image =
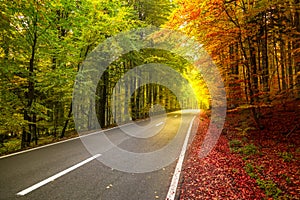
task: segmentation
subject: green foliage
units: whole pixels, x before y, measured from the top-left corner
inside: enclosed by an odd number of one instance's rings
[[[259,187],[264,190],[267,196],[272,197],[276,199],[277,199],[282,192],[272,180],[263,180],[258,178],[256,181]]]
[[[58,136],[66,122],[70,118],[69,113],[71,103],[74,81],[78,68],[87,55],[103,40],[120,32],[141,26],[134,9],[126,3],[118,0],[95,0],[79,1],[51,0],[43,2],[31,0],[17,2],[4,0],[0,6],[0,113],[0,134],[10,133],[21,134],[24,129],[29,136],[26,146],[30,145],[30,138],[34,138],[38,129],[43,133],[51,131],[54,136]],[[74,127],[73,123],[68,125],[69,129]],[[31,119],[36,118],[37,123]]]
[[[143,0],[139,1],[133,0],[126,1],[112,0],[91,0],[81,1],[51,0],[43,2],[34,0],[22,1],[13,1],[3,0],[0,6],[0,110],[0,134],[14,133],[18,135],[24,134],[22,138],[22,147],[30,146],[33,138],[38,138],[38,135],[49,134],[55,137],[62,136],[66,126],[69,130],[74,127],[70,109],[72,97],[74,81],[80,66],[88,54],[106,39],[119,33],[148,25],[161,26],[169,19],[169,15],[175,7],[173,1],[165,0]],[[123,75],[124,71],[118,69],[124,67],[128,69],[143,63],[164,63],[172,66],[186,78],[195,80],[194,85],[200,85],[203,81],[200,74],[192,71],[192,66],[179,56],[154,49],[149,49],[134,54],[132,59],[120,58],[119,62],[108,72],[109,84],[104,85],[108,92],[102,96],[110,96],[115,82]],[[178,105],[172,106],[164,98],[169,94],[162,88],[157,87],[155,92],[160,96],[156,103],[164,103],[168,109],[177,109]],[[145,101],[139,103],[140,112],[136,118],[147,117],[146,111],[151,103]],[[109,109],[110,102],[105,102],[104,106],[106,110],[102,116],[111,116]],[[108,119],[108,126],[114,123],[112,119]],[[181,92],[188,94],[184,87]],[[207,89],[200,92],[202,97]],[[208,101],[202,103],[207,107]],[[177,99],[173,98],[172,103]]]
[[[258,173],[262,174],[263,172],[264,167],[262,166],[256,166],[256,168],[258,172]]]
[[[282,192],[272,180],[265,180],[261,179],[257,173],[262,171],[262,166],[256,166],[252,164],[254,163],[249,162],[247,162],[244,168],[248,175],[256,180],[256,182],[261,189],[265,191],[265,192],[268,197],[272,197],[276,199],[277,199]]]
[[[232,152],[239,153],[246,156],[250,156],[258,153],[258,151],[257,147],[253,144],[251,144],[243,145],[242,141],[235,139],[229,142],[230,149]]]
[[[246,162],[245,168],[244,166],[245,170],[250,177],[256,179],[258,178],[258,176],[255,171],[255,166],[253,166],[253,164],[248,162],[247,164]]]
[[[9,140],[3,144],[3,145],[0,149],[0,155],[1,155],[13,152],[20,150],[20,145],[21,141],[19,139],[15,138],[10,140]]]
[[[232,140],[229,142],[230,150],[233,152],[238,152],[238,151],[242,146],[242,142],[239,140],[236,139]]]
[[[136,12],[136,13],[141,21],[148,25],[153,25],[159,27],[165,23],[166,23],[169,18],[170,14],[174,9],[175,5],[173,1],[165,0],[138,0],[140,1],[134,0],[130,0],[128,4],[132,5]]]
[[[293,160],[293,158],[294,158],[292,153],[288,152],[279,152],[278,155],[282,158],[284,158],[282,159],[286,162],[289,162]]]
[[[239,152],[243,154],[244,155],[248,156],[253,155],[258,153],[258,151],[257,147],[253,144],[249,144],[247,145],[246,145],[243,147],[239,149]]]

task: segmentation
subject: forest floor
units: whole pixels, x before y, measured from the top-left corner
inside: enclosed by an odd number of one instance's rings
[[[235,110],[227,113],[225,125],[221,135],[216,145],[207,157],[200,159],[198,155],[203,141],[203,137],[206,133],[209,122],[209,118],[204,118],[187,153],[184,168],[182,174],[182,180],[180,188],[180,199],[184,200],[205,199],[300,199],[300,100],[291,102],[279,103],[270,107],[265,107],[261,109],[262,116],[260,122],[265,128],[262,130],[255,128],[255,124],[248,109]]]

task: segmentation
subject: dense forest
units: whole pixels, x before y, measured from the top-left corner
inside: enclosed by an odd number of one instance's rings
[[[92,0],[84,1],[45,1],[33,0],[31,1],[1,1],[1,46],[0,50],[1,62],[1,99],[0,103],[1,117],[0,121],[1,145],[9,137],[17,138],[17,142],[23,148],[30,146],[33,141],[37,144],[40,136],[47,135],[63,138],[67,130],[74,130],[74,124],[72,120],[72,92],[75,78],[81,64],[92,50],[100,43],[106,39],[118,33],[140,27],[150,25],[159,26],[165,23],[174,6],[170,1],[130,1],[106,0],[96,1]],[[114,74],[112,66],[103,76],[99,84],[99,101],[104,103],[100,105],[99,112],[101,125],[108,126],[112,124],[106,108],[111,90],[109,82],[113,76],[117,77],[122,73],[122,69]],[[137,64],[132,61],[141,62],[141,53],[137,52],[136,55],[127,55],[127,62],[120,62],[113,66],[124,69],[132,67]],[[158,92],[165,89],[158,86],[153,86]]]
[[[228,108],[235,108],[242,105],[249,105],[253,107],[253,114],[258,124],[259,122],[259,107],[268,104],[277,99],[286,100],[300,97],[300,40],[299,0],[292,1],[288,0],[278,1],[259,0],[237,1],[233,0],[229,1],[210,0],[206,1],[178,1],[179,7],[174,13],[168,24],[169,27],[179,29],[190,35],[195,37],[201,41],[219,67],[223,75],[227,90]]]
[[[39,139],[44,135],[59,138],[65,137],[67,132],[74,130],[72,111],[72,97],[74,81],[83,61],[95,47],[108,38],[122,32],[151,25],[183,32],[203,44],[204,49],[209,53],[220,70],[226,87],[228,105],[228,109],[243,107],[249,107],[258,126],[260,126],[260,108],[279,100],[283,103],[287,100],[300,97],[300,19],[299,0],[282,0],[278,1],[258,0],[197,0],[193,1],[181,0],[172,1],[166,0],[78,0],[74,1],[62,0],[58,1],[48,0],[9,1],[1,0],[0,9],[0,88],[0,143],[5,146],[8,139],[13,137],[15,150],[39,143]],[[173,54],[159,50],[144,49],[138,52],[131,52],[115,61],[103,75],[99,81],[96,104],[98,120],[102,128],[114,125],[113,113],[119,108],[111,109],[111,96],[116,93],[114,86],[120,77],[129,70],[139,65],[156,62],[171,65],[188,79],[193,76],[189,70],[191,63]],[[169,111],[181,109],[173,93],[161,85],[149,84],[138,89],[132,96],[131,116],[122,116],[122,111],[118,111],[123,123],[130,117],[135,120],[148,117],[149,108],[155,103],[161,104]],[[199,100],[200,107],[208,107],[209,101]],[[195,83],[204,84],[200,77]],[[124,91],[118,90],[116,98]],[[209,91],[205,91],[201,95],[208,95]],[[6,146],[4,152],[10,150]]]

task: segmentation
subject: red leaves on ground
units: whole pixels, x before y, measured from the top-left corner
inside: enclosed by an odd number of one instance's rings
[[[251,178],[245,170],[245,164],[250,163],[256,166],[255,171],[258,177],[262,180],[269,180],[276,184],[276,187],[281,190],[279,197],[286,199],[300,199],[300,168],[299,170],[300,162],[300,148],[299,128],[297,127],[300,122],[299,104],[295,102],[281,106],[265,107],[261,112],[263,116],[261,123],[265,126],[265,130],[249,130],[246,135],[241,136],[236,128],[240,128],[242,123],[246,124],[250,127],[255,125],[246,110],[239,111],[228,114],[225,126],[223,132],[217,144],[207,157],[200,159],[199,156],[200,149],[209,124],[209,118],[202,121],[197,133],[187,154],[182,175],[182,182],[180,188],[180,199],[184,200],[205,199],[272,199],[272,196],[267,196],[265,191],[259,187],[255,178]],[[257,147],[258,153],[248,156],[247,159],[242,155],[238,153],[231,153],[228,142],[234,139],[238,139],[243,141],[244,145],[253,144]],[[292,155],[289,160],[289,155]]]
[[[229,148],[227,139],[223,136],[221,136],[217,144],[208,156],[202,159],[199,158],[199,150],[202,144],[202,137],[206,132],[209,120],[205,120],[199,129],[200,133],[196,136],[188,154],[183,173],[183,181],[180,189],[181,189],[180,199],[223,199],[260,199],[265,196],[252,179],[244,172],[242,159],[237,155],[231,154]]]

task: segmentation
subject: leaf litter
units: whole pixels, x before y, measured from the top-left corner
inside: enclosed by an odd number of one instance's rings
[[[262,130],[255,128],[255,122],[249,115],[249,110],[245,109],[239,110],[232,112],[228,112],[223,130],[218,142],[208,156],[204,158],[199,157],[201,146],[207,130],[210,121],[208,116],[201,116],[202,120],[197,133],[187,153],[181,177],[180,192],[180,200],[210,199],[300,199],[300,137],[298,125],[300,122],[299,101],[294,101],[283,104],[277,104],[260,109],[262,115],[260,123],[266,128]],[[230,146],[230,141],[240,141],[237,151],[233,151]],[[243,127],[246,123],[247,127]]]

